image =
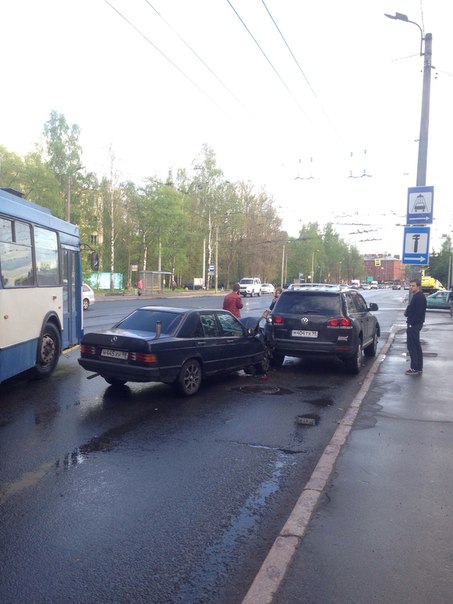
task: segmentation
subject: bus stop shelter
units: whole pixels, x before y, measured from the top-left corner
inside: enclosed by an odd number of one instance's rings
[[[165,283],[168,288],[170,288],[173,277],[173,273],[170,271],[139,271],[138,278],[142,280],[143,285],[142,290],[142,294],[146,294],[161,293],[165,287]]]

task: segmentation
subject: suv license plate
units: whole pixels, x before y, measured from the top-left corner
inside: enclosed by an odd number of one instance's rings
[[[292,330],[292,336],[295,337],[316,338],[318,337],[318,332],[316,331],[296,330]]]
[[[101,356],[118,359],[127,360],[128,356],[128,352],[127,351],[123,351],[107,349],[102,349],[101,352]]]

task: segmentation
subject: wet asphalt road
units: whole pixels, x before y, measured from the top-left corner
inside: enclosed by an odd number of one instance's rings
[[[233,603],[240,602],[345,410],[359,388],[370,363],[365,363],[361,376],[347,376],[340,364],[315,365],[288,358],[283,368],[270,373],[267,380],[237,374],[208,381],[197,396],[187,399],[177,398],[169,386],[157,384],[131,384],[116,392],[99,377],[89,381],[77,362],[77,349],[63,356],[53,377],[42,383],[17,379],[0,385],[0,530],[1,554],[0,602],[79,602]],[[128,312],[128,305],[144,305],[148,300],[99,302],[85,314],[86,331],[110,324]],[[395,320],[402,320],[403,292],[381,290],[365,293],[366,299],[380,303],[379,318],[384,337]],[[181,303],[199,306],[220,306],[221,298],[191,299]],[[255,314],[269,302],[267,298],[248,300],[248,313]],[[294,421],[300,413],[315,418],[317,425],[309,428]]]

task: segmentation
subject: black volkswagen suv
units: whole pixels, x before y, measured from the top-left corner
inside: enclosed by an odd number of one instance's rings
[[[380,328],[377,318],[369,311],[378,311],[378,305],[374,303],[367,304],[361,294],[354,290],[319,286],[308,288],[296,288],[286,290],[281,294],[268,320],[266,327],[267,340],[272,351],[272,360],[274,367],[283,365],[285,355],[304,358],[317,356],[336,357],[342,360],[348,372],[358,374],[362,364],[362,352],[368,357],[375,357]]]

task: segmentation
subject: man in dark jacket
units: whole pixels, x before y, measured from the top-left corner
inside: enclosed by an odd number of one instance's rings
[[[422,374],[423,368],[423,354],[420,342],[420,332],[423,326],[425,319],[426,305],[427,307],[426,299],[421,289],[421,281],[415,279],[410,281],[410,291],[412,295],[410,302],[404,313],[407,319],[407,346],[411,361],[411,367],[406,371],[406,375],[418,375]]]
[[[239,283],[235,283],[231,292],[224,297],[223,304],[223,309],[229,311],[239,319],[241,315],[240,310],[243,306],[240,293],[240,287]]]

